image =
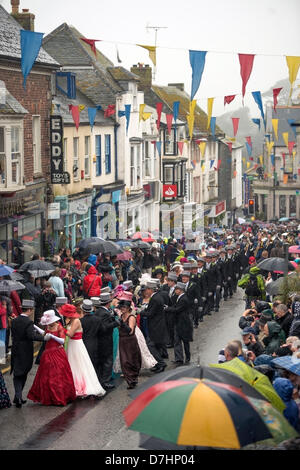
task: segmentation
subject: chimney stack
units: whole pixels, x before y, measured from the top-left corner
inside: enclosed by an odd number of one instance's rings
[[[25,30],[34,31],[34,25],[35,15],[29,12],[29,9],[22,9],[22,12],[19,12],[19,10],[20,0],[11,0],[12,11],[11,14],[15,19]]]
[[[152,68],[148,65],[146,65],[139,63],[137,65],[133,65],[130,70],[131,72],[140,77],[140,81],[138,86],[140,91],[145,91],[145,89],[147,89],[151,88],[152,84]]]

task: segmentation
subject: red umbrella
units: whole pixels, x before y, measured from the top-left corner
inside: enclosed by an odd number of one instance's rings
[[[288,250],[289,253],[296,253],[300,254],[300,245],[293,245],[295,246],[290,246]]]
[[[118,254],[117,257],[118,260],[128,260],[132,258],[132,252],[128,251],[124,251],[124,253]]]
[[[140,239],[145,242],[155,242],[155,239],[152,233],[148,232],[136,232],[132,237],[132,239]]]

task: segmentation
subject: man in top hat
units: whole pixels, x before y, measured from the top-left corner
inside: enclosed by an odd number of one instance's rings
[[[174,305],[175,302],[177,297],[175,293],[175,287],[178,278],[174,272],[170,271],[167,276],[166,280],[166,284],[161,288],[168,294],[168,301],[167,305],[169,306]],[[166,348],[173,348],[174,346],[174,315],[171,313],[166,313],[166,318],[169,336],[170,340],[169,344],[167,344]]]
[[[219,311],[219,307],[221,298],[222,280],[222,273],[220,269],[220,265],[217,263],[219,256],[219,251],[215,251],[211,253],[212,259],[212,263],[215,267],[216,279],[216,289],[214,299],[214,311],[217,312]]]
[[[166,347],[170,340],[169,338],[166,317],[164,309],[164,302],[163,298],[160,294],[157,284],[154,280],[149,280],[146,285],[146,295],[150,297],[148,307],[143,312],[143,316],[147,317],[148,336],[146,342],[151,354],[152,354],[158,363],[150,370],[156,373],[164,371],[166,364],[162,356]]]
[[[98,367],[96,371],[100,382],[102,386],[105,390],[110,390],[116,387],[111,382],[113,367],[113,330],[120,325],[120,321],[110,308],[113,297],[110,293],[101,293],[98,300],[98,305],[95,310],[95,317],[100,321],[98,339]]]
[[[211,313],[214,308],[214,297],[216,289],[217,283],[217,269],[212,261],[212,257],[211,253],[207,252],[205,256],[206,266],[207,275],[208,291],[207,304],[207,308],[205,313],[208,315],[211,315]]]
[[[15,396],[13,401],[16,405],[17,408],[21,408],[22,404],[26,403],[26,401],[22,399],[22,392],[26,382],[27,376],[33,365],[33,356],[34,350],[33,345],[33,341],[43,341],[50,338],[36,332],[33,321],[29,318],[34,312],[34,308],[35,304],[33,300],[23,299],[22,304],[22,312],[19,316],[12,320],[12,324],[11,328],[12,338],[11,367],[11,374],[13,371],[13,380],[15,391]]]
[[[219,260],[218,258],[217,264],[221,277],[221,284],[223,292],[223,297],[224,301],[227,301],[228,295],[228,280],[227,282],[228,274],[227,272],[228,270],[227,256],[226,249],[222,248],[219,253],[220,253]]]
[[[188,298],[189,304],[189,311],[190,317],[194,324],[195,328],[199,327],[198,326],[197,318],[198,318],[199,295],[199,289],[197,283],[194,279],[191,279],[191,273],[188,271],[184,271],[181,276],[182,283],[183,282],[186,286],[186,288],[185,293]]]
[[[229,245],[225,247],[227,254],[227,280],[228,290],[230,298],[233,296],[234,281],[235,273],[234,263],[233,252],[233,246]]]
[[[198,301],[197,308],[195,305],[194,314],[194,327],[198,329],[199,322],[203,322],[203,317],[205,312],[205,308],[207,296],[207,282],[206,271],[202,268],[205,264],[205,260],[203,258],[199,258],[193,262],[190,275],[190,281],[196,282],[197,287],[198,297]]]
[[[186,294],[186,286],[184,283],[178,282],[175,287],[175,291],[177,296],[176,303],[172,306],[166,308],[165,311],[169,312],[174,314],[175,322],[174,352],[175,358],[175,364],[179,366],[184,364],[184,358],[183,349],[184,347],[185,358],[185,362],[187,365],[190,361],[190,341],[193,341],[193,325],[190,317],[189,312],[190,305],[189,300]]]
[[[91,299],[84,299],[81,305],[81,310],[84,316],[80,320],[82,325],[83,331],[82,339],[85,345],[96,373],[98,373],[99,367],[99,334],[101,326],[101,322],[99,317],[94,314],[94,307],[93,303]]]

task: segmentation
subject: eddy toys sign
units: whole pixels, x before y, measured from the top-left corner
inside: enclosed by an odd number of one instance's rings
[[[70,184],[70,176],[68,172],[63,172],[63,130],[62,117],[58,115],[59,116],[50,116],[50,138],[51,160],[51,184]]]

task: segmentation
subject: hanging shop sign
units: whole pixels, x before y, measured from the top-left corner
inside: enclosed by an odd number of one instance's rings
[[[164,184],[163,187],[163,197],[166,198],[173,198],[177,197],[177,185],[168,184]]]
[[[59,115],[50,116],[50,140],[51,162],[51,184],[70,184],[70,176],[68,172],[63,172],[63,128],[62,117]]]

